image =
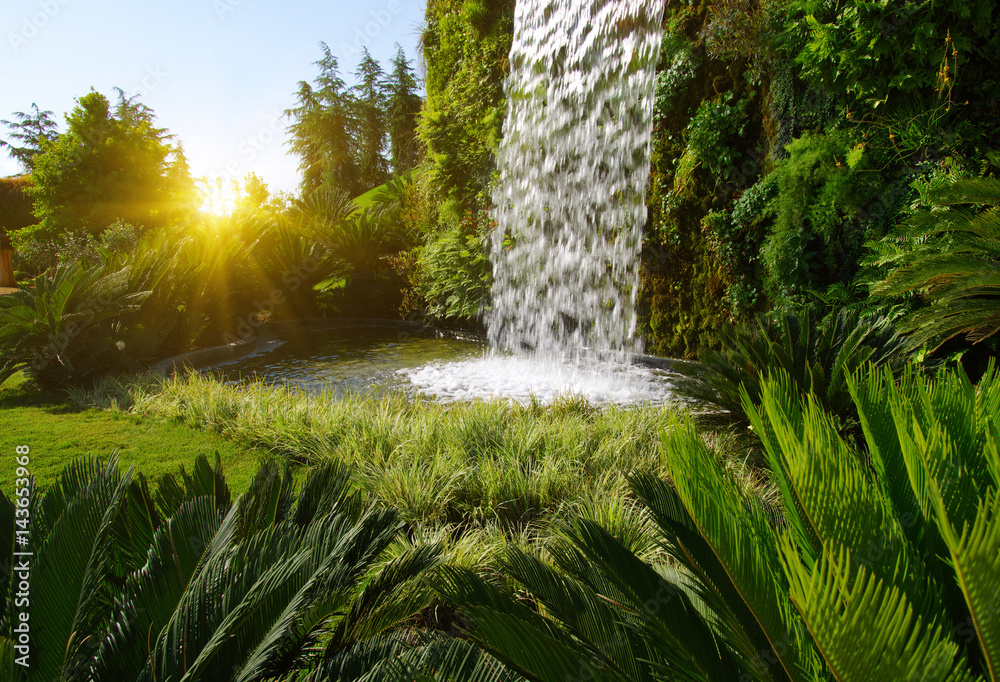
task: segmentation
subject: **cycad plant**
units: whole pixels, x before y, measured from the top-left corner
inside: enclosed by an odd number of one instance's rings
[[[154,496],[143,478],[119,470],[115,462],[80,461],[70,466],[45,495],[32,495],[30,542],[17,550],[31,552],[30,591],[31,644],[28,669],[12,664],[19,611],[13,582],[7,586],[0,657],[13,679],[62,680],[273,680],[320,668],[347,674],[323,679],[356,679],[348,673],[371,659],[372,649],[393,653],[394,634],[429,602],[420,576],[439,561],[438,547],[426,544],[392,549],[402,528],[394,511],[367,505],[350,487],[348,470],[328,462],[311,468],[296,494],[289,471],[271,463],[263,465],[247,493],[232,502],[218,465],[213,470],[203,458],[181,484],[171,477],[161,481]],[[0,506],[0,530],[8,550],[15,533],[13,506],[6,500]]]
[[[864,364],[885,365],[898,373],[906,363],[907,355],[889,319],[883,316],[863,313],[857,309],[842,308],[822,315],[816,307],[808,306],[797,309],[783,309],[774,318],[760,313],[752,323],[729,327],[719,331],[721,350],[707,350],[697,362],[676,362],[674,366],[680,374],[674,385],[679,394],[726,410],[728,418],[749,426],[750,419],[741,396],[745,390],[753,403],[759,399],[762,383],[770,372],[783,371],[803,394],[812,394],[832,414],[842,416],[848,423],[853,418],[853,404],[847,388],[847,377]]]
[[[864,429],[864,447],[858,448],[841,438],[836,423],[815,398],[803,396],[787,375],[763,380],[757,406],[745,395],[747,412],[762,438],[782,499],[781,509],[774,509],[746,491],[734,474],[710,451],[690,420],[677,418],[663,433],[664,456],[673,484],[646,475],[632,478],[632,488],[656,519],[658,538],[674,561],[655,564],[641,561],[598,524],[580,520],[569,534],[569,544],[553,548],[555,568],[521,551],[508,551],[505,564],[532,597],[516,599],[461,569],[448,569],[440,586],[471,619],[470,636],[530,680],[844,680],[1000,680],[1000,434],[994,421],[1000,412],[1000,378],[993,370],[974,387],[962,373],[947,373],[932,381],[908,371],[897,384],[889,368],[866,368],[847,381]]]
[[[44,384],[61,385],[70,380],[80,380],[122,365],[127,357],[125,351],[128,323],[134,319],[149,291],[129,288],[133,279],[128,267],[110,270],[101,265],[88,266],[72,263],[40,275],[27,287],[0,298],[0,383],[16,372],[24,370]]]
[[[872,288],[872,293],[881,296],[897,296],[913,292],[921,294],[928,304],[906,315],[901,325],[901,331],[909,334],[913,347],[931,343],[938,345],[955,336],[963,336],[974,344],[995,335],[1000,328],[1000,180],[992,177],[959,180],[930,190],[932,207],[911,217],[897,234],[891,235],[878,245],[876,264],[890,267],[889,274]]]

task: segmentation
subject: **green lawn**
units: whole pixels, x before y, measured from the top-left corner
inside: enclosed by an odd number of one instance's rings
[[[351,215],[358,215],[374,203],[375,198],[379,193],[385,189],[387,185],[383,184],[368,191],[357,197],[353,200],[358,209]]]
[[[15,476],[15,448],[23,444],[30,448],[30,467],[40,486],[50,486],[67,463],[76,458],[92,455],[105,459],[117,453],[123,468],[132,465],[152,480],[166,473],[176,473],[183,464],[189,471],[196,457],[203,453],[213,462],[216,451],[220,454],[227,482],[234,494],[246,491],[263,453],[209,432],[190,428],[178,422],[151,417],[141,417],[108,411],[80,410],[72,406],[61,392],[41,392],[16,375],[0,387],[0,480],[0,490],[8,496],[12,495]]]

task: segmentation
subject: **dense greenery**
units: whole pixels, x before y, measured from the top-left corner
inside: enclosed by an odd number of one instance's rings
[[[67,117],[67,130],[53,140],[44,139],[32,166],[33,184],[28,191],[34,200],[34,213],[39,222],[36,231],[57,241],[74,232],[96,235],[118,220],[150,230],[162,229],[184,219],[192,209],[193,187],[181,149],[173,144],[165,130],[155,127],[152,112],[142,104],[126,99],[121,91],[114,106],[100,93],[92,92],[79,98],[75,109]]]
[[[623,489],[623,471],[658,471],[657,438],[669,410],[655,407],[601,410],[571,399],[549,407],[512,405],[504,402],[443,405],[396,396],[382,400],[361,396],[334,401],[331,395],[309,396],[256,383],[230,387],[209,377],[193,375],[166,380],[154,377],[138,381],[102,380],[92,390],[75,389],[70,394],[79,407],[113,407],[143,416],[172,418],[302,463],[313,464],[331,458],[352,463],[357,484],[372,495],[398,507],[404,519],[416,523],[495,526],[512,533],[528,528],[537,531],[537,522],[571,507],[591,505],[600,508]]]
[[[400,305],[402,282],[388,258],[414,243],[401,217],[410,202],[407,184],[396,181],[373,195],[367,208],[359,212],[343,192],[321,188],[305,199],[283,204],[268,198],[267,188],[250,183],[233,212],[223,217],[204,216],[174,228],[141,234],[139,229],[121,222],[106,228],[98,237],[81,236],[34,252],[52,260],[54,266],[25,282],[25,288],[0,300],[0,376],[25,369],[48,386],[83,380],[100,373],[134,368],[191,348],[254,338],[269,320],[310,318],[324,311],[363,317],[393,316]]]
[[[963,174],[989,172],[985,162],[996,138],[998,94],[994,51],[999,42],[996,3],[987,1],[958,6],[921,3],[790,2],[667,4],[656,110],[657,119],[645,249],[647,342],[653,351],[689,356],[716,345],[722,325],[774,307],[823,297],[830,288],[866,290],[871,276],[861,264],[871,255],[866,244],[892,234],[918,196],[917,184]],[[910,249],[915,242],[899,231],[899,248]]]
[[[281,467],[266,465],[243,498],[232,503],[221,473],[200,461],[191,474],[153,487],[112,466],[77,463],[42,500],[58,494],[80,517],[63,519],[52,501],[33,511],[53,523],[39,538],[32,580],[49,587],[49,555],[108,556],[104,563],[61,564],[59,591],[80,596],[35,605],[61,626],[48,632],[33,661],[62,668],[70,680],[94,668],[140,679],[150,664],[160,673],[174,664],[172,637],[187,637],[188,665],[222,666],[213,679],[233,679],[259,665],[275,675],[311,670],[314,679],[421,679],[416,670],[437,670],[446,679],[608,679],[750,679],[754,680],[991,679],[997,660],[995,625],[1000,457],[993,420],[1000,397],[1000,375],[992,370],[973,386],[959,369],[928,379],[911,369],[894,378],[892,369],[861,365],[845,381],[864,435],[845,441],[837,415],[782,371],[760,382],[757,401],[745,390],[743,408],[762,442],[763,469],[734,462],[734,442],[708,436],[677,411],[597,411],[580,404],[520,408],[499,404],[458,407],[356,398],[339,403],[257,387],[228,387],[205,378],[109,382],[73,395],[79,402],[127,409],[139,415],[171,415],[312,463],[297,495]],[[82,618],[107,635],[65,646],[48,640],[70,634]],[[342,568],[366,572],[372,578],[322,581],[324,557]],[[151,628],[156,657],[136,656],[128,640]],[[378,544],[358,565],[337,552],[361,540]],[[568,505],[593,477],[586,465],[616,477]],[[311,524],[323,524],[329,556],[309,544]],[[122,529],[105,535],[88,509],[104,509],[104,521]],[[202,539],[185,547],[171,545],[168,532]],[[507,665],[506,669],[455,635],[463,635]],[[238,556],[245,580],[225,577]],[[523,480],[510,476],[525,464],[536,467]],[[578,478],[558,462],[585,464]],[[72,600],[88,605],[71,615],[64,606]],[[217,568],[219,583],[197,577]],[[491,501],[483,496],[492,480],[498,485]],[[212,569],[218,551],[232,559]],[[230,615],[250,609],[251,620]]]
[[[885,238],[882,251],[876,257],[877,265],[891,265],[887,278],[873,287],[873,293],[882,296],[898,295],[916,291],[923,293],[930,302],[929,306],[912,312],[904,319],[902,329],[908,333],[911,345],[918,346],[928,342],[939,344],[960,334],[975,344],[989,340],[996,349],[996,334],[1000,328],[1000,183],[995,178],[962,180],[927,190],[934,209],[913,215],[898,232]],[[978,204],[988,205],[988,210],[978,212],[973,209]]]
[[[403,397],[313,396],[251,382],[232,385],[201,374],[167,377],[125,373],[183,349],[252,339],[268,321],[319,315],[408,315],[473,325],[489,300],[490,187],[504,111],[503,84],[513,27],[513,0],[429,0],[422,42],[428,98],[421,108],[406,56],[399,50],[389,76],[365,53],[352,89],[325,45],[315,82],[302,82],[288,115],[303,176],[298,196],[273,195],[257,176],[245,178],[234,208],[221,217],[198,213],[180,148],[138,101],[85,94],[58,135],[47,111],[14,114],[8,146],[31,176],[2,183],[2,223],[17,244],[21,289],[0,297],[0,378],[28,382],[1,399],[4,448],[76,433],[82,447],[114,441],[94,438],[89,423],[138,439],[122,455],[148,466],[134,447],[172,447],[192,427],[229,441],[244,494],[234,497],[221,465],[200,457],[178,475],[164,475],[164,462],[138,473],[111,459],[82,458],[38,481],[15,469],[15,485],[31,514],[30,535],[6,489],[0,501],[0,562],[16,566],[16,538],[31,552],[31,678],[77,680],[804,680],[1000,680],[1000,379],[995,362],[998,339],[998,30],[996,2],[703,1],[666,3],[640,299],[648,349],[701,359],[681,365],[675,389],[691,403],[602,409],[568,397],[548,406],[496,402],[444,405]],[[0,570],[0,669],[20,680],[15,573]],[[143,419],[173,433],[161,443],[134,436]],[[45,402],[57,385],[75,406]],[[35,222],[23,216],[25,194],[32,199]],[[52,451],[62,465],[73,444]]]
[[[30,176],[16,176],[8,178],[0,178],[0,233],[0,248],[11,248],[8,233],[31,225],[35,222],[32,212],[33,203],[27,192],[31,182]]]
[[[567,529],[564,541],[548,549],[555,566],[521,550],[509,549],[503,564],[538,602],[538,611],[462,569],[448,569],[440,587],[471,614],[473,639],[531,680],[599,679],[604,680],[806,680],[995,679],[1000,653],[996,595],[1000,585],[1000,456],[992,420],[1000,395],[998,376],[992,372],[974,388],[960,372],[929,382],[910,373],[897,385],[891,373],[867,368],[848,382],[864,426],[865,444],[860,452],[839,437],[835,420],[782,373],[763,383],[759,405],[747,400],[746,408],[765,445],[767,458],[781,494],[780,507],[757,500],[715,457],[690,421],[676,420],[664,433],[663,454],[673,485],[649,476],[633,476],[631,486],[655,520],[657,538],[675,563],[645,562],[600,525],[582,520]]]
[[[304,199],[318,189],[335,190],[356,197],[386,182],[391,168],[396,175],[403,175],[416,166],[418,155],[414,142],[416,115],[421,103],[412,67],[399,46],[392,62],[392,70],[387,75],[365,48],[356,73],[358,84],[349,89],[340,74],[340,64],[325,43],[320,45],[324,56],[315,63],[320,71],[313,84],[301,80],[298,86],[296,106],[284,112],[291,120],[292,150],[299,158],[302,175],[301,188]]]
[[[803,395],[812,395],[831,415],[846,420],[845,428],[853,422],[853,409],[847,383],[852,374],[865,364],[888,367],[896,375],[906,364],[905,344],[886,317],[844,308],[822,315],[816,307],[810,306],[796,312],[787,311],[775,320],[759,314],[753,324],[728,326],[718,332],[722,348],[703,352],[701,362],[678,362],[673,365],[680,376],[675,383],[677,392],[726,411],[725,417],[748,426],[750,422],[744,396],[755,404],[760,398],[761,385],[774,373],[780,370]]]
[[[31,532],[21,549],[34,555],[24,592],[31,594],[31,644],[25,665],[14,665],[18,607],[14,589],[4,589],[2,666],[11,679],[51,679],[259,679],[315,669],[325,679],[353,680],[393,661],[393,634],[429,603],[430,593],[420,577],[440,561],[439,548],[430,544],[406,545],[394,512],[365,503],[350,487],[346,470],[331,462],[312,468],[296,493],[287,468],[264,464],[247,492],[233,501],[218,461],[214,469],[201,457],[191,473],[161,477],[153,494],[145,477],[118,469],[116,461],[79,460],[64,470],[57,484],[31,498]],[[16,533],[15,508],[6,496],[0,503],[0,527],[9,548]],[[33,480],[20,484],[32,490]]]
[[[494,225],[488,213],[490,207],[489,184],[495,172],[495,153],[500,142],[506,105],[503,93],[503,82],[509,70],[508,58],[513,34],[513,0],[429,0],[422,40],[426,77],[427,98],[420,115],[418,134],[427,154],[415,177],[417,202],[412,219],[424,240],[400,266],[409,283],[405,300],[409,313],[422,315],[431,320],[475,326],[487,302],[491,274],[485,244]]]

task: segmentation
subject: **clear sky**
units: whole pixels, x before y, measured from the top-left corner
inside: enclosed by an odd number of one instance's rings
[[[318,43],[325,40],[340,63],[342,77],[351,84],[363,44],[386,69],[397,41],[421,74],[417,45],[424,17],[425,0],[287,0],[283,2],[249,0],[5,0],[0,26],[0,119],[10,119],[14,111],[29,111],[33,102],[54,113],[64,131],[64,114],[73,109],[75,99],[93,88],[114,100],[114,86],[135,95],[155,112],[157,124],[178,136],[195,177],[242,177],[253,170],[274,190],[294,190],[298,182],[297,159],[287,153],[286,119],[278,120],[284,110],[293,106],[299,80],[313,81],[321,53]],[[0,151],[0,177],[17,173],[19,166]],[[6,137],[7,127],[0,127],[0,137]]]

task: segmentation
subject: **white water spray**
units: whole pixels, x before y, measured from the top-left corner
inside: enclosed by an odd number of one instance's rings
[[[507,115],[498,160],[500,179],[493,197],[497,224],[491,251],[494,272],[493,309],[486,315],[489,340],[494,350],[482,359],[432,364],[406,374],[421,391],[445,400],[498,397],[547,402],[571,393],[596,403],[662,402],[670,397],[662,375],[630,365],[631,355],[642,350],[636,336],[636,302],[642,231],[646,220],[645,189],[649,176],[655,73],[662,33],[663,0],[517,0],[507,91]]]
[[[600,360],[625,362],[637,351],[635,306],[642,231],[646,219],[645,190],[649,175],[655,72],[660,48],[664,2],[645,0],[518,0],[516,8],[514,41],[510,56],[511,69],[506,85],[507,113],[498,161],[501,177],[493,198],[498,226],[492,241],[493,307],[486,320],[492,346],[547,362],[564,362],[577,357],[581,349],[590,349]]]

